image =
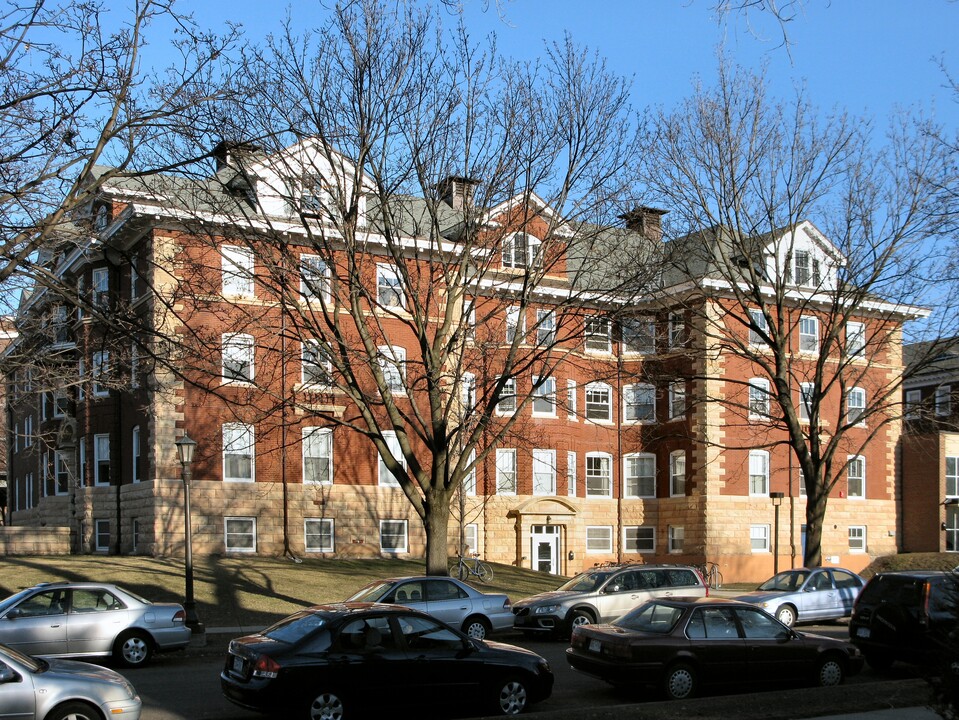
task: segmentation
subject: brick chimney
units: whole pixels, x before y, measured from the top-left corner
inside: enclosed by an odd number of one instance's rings
[[[227,166],[237,170],[239,166],[239,159],[249,157],[262,151],[261,147],[249,142],[240,142],[223,140],[216,145],[212,150],[212,154],[216,161],[217,172]]]
[[[619,216],[625,223],[627,229],[638,233],[649,240],[658,241],[662,240],[662,227],[661,218],[669,212],[658,208],[639,206]]]
[[[479,185],[479,180],[457,176],[450,176],[436,185],[440,198],[454,209],[459,210],[473,207],[475,187]]]

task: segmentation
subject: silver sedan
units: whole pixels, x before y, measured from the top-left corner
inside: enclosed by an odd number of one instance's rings
[[[124,589],[111,584],[58,582],[41,584],[21,591],[0,602],[0,642],[27,655],[63,657],[100,657],[111,656],[119,663],[127,667],[143,666],[153,653],[185,648],[189,643],[192,632],[185,625],[185,609],[177,603],[154,603]]]
[[[423,611],[476,639],[484,639],[489,633],[510,630],[513,625],[512,605],[507,595],[483,593],[461,581],[451,578],[428,576],[412,576],[373,581],[355,593],[346,601],[394,603]]]
[[[734,599],[760,606],[790,628],[797,622],[806,622],[841,618],[851,615],[853,605],[865,582],[863,578],[849,570],[841,568],[820,568],[793,569],[781,572],[763,583],[754,591],[738,596]]]
[[[0,645],[0,712],[1,716],[29,720],[99,720],[104,717],[125,720],[139,720],[141,712],[141,700],[132,685],[119,674],[109,669],[82,662],[34,658]]]

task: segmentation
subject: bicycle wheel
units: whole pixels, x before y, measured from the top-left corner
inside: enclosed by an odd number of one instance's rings
[[[490,565],[483,562],[478,562],[476,569],[476,574],[479,580],[485,583],[491,581],[493,578],[493,571]]]
[[[449,576],[456,579],[465,580],[468,575],[468,571],[464,563],[460,562],[456,562],[451,565],[449,571]]]
[[[721,589],[723,582],[723,577],[721,572],[717,569],[714,574],[713,583],[713,589]]]

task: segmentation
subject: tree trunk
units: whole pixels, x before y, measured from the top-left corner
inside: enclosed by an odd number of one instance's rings
[[[827,503],[827,496],[825,491],[817,487],[816,493],[809,496],[806,507],[806,528],[804,562],[805,567],[818,567],[822,565],[822,535]]]
[[[426,537],[426,575],[446,575],[448,571],[448,529],[450,515],[448,497],[446,502],[440,502],[426,501],[426,515],[424,519],[424,526]]]

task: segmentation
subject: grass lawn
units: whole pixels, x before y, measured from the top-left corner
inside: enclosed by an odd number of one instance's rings
[[[301,563],[279,558],[230,556],[196,559],[194,563],[194,586],[198,617],[208,627],[262,627],[301,607],[344,599],[374,578],[423,574],[423,561],[369,559],[345,560],[303,559]],[[115,583],[155,601],[184,601],[184,568],[182,559],[144,557],[79,555],[75,556],[0,556],[0,598],[41,582],[90,580]],[[493,563],[494,582],[475,586],[483,592],[505,592],[513,601],[557,587],[562,581],[560,577]]]

